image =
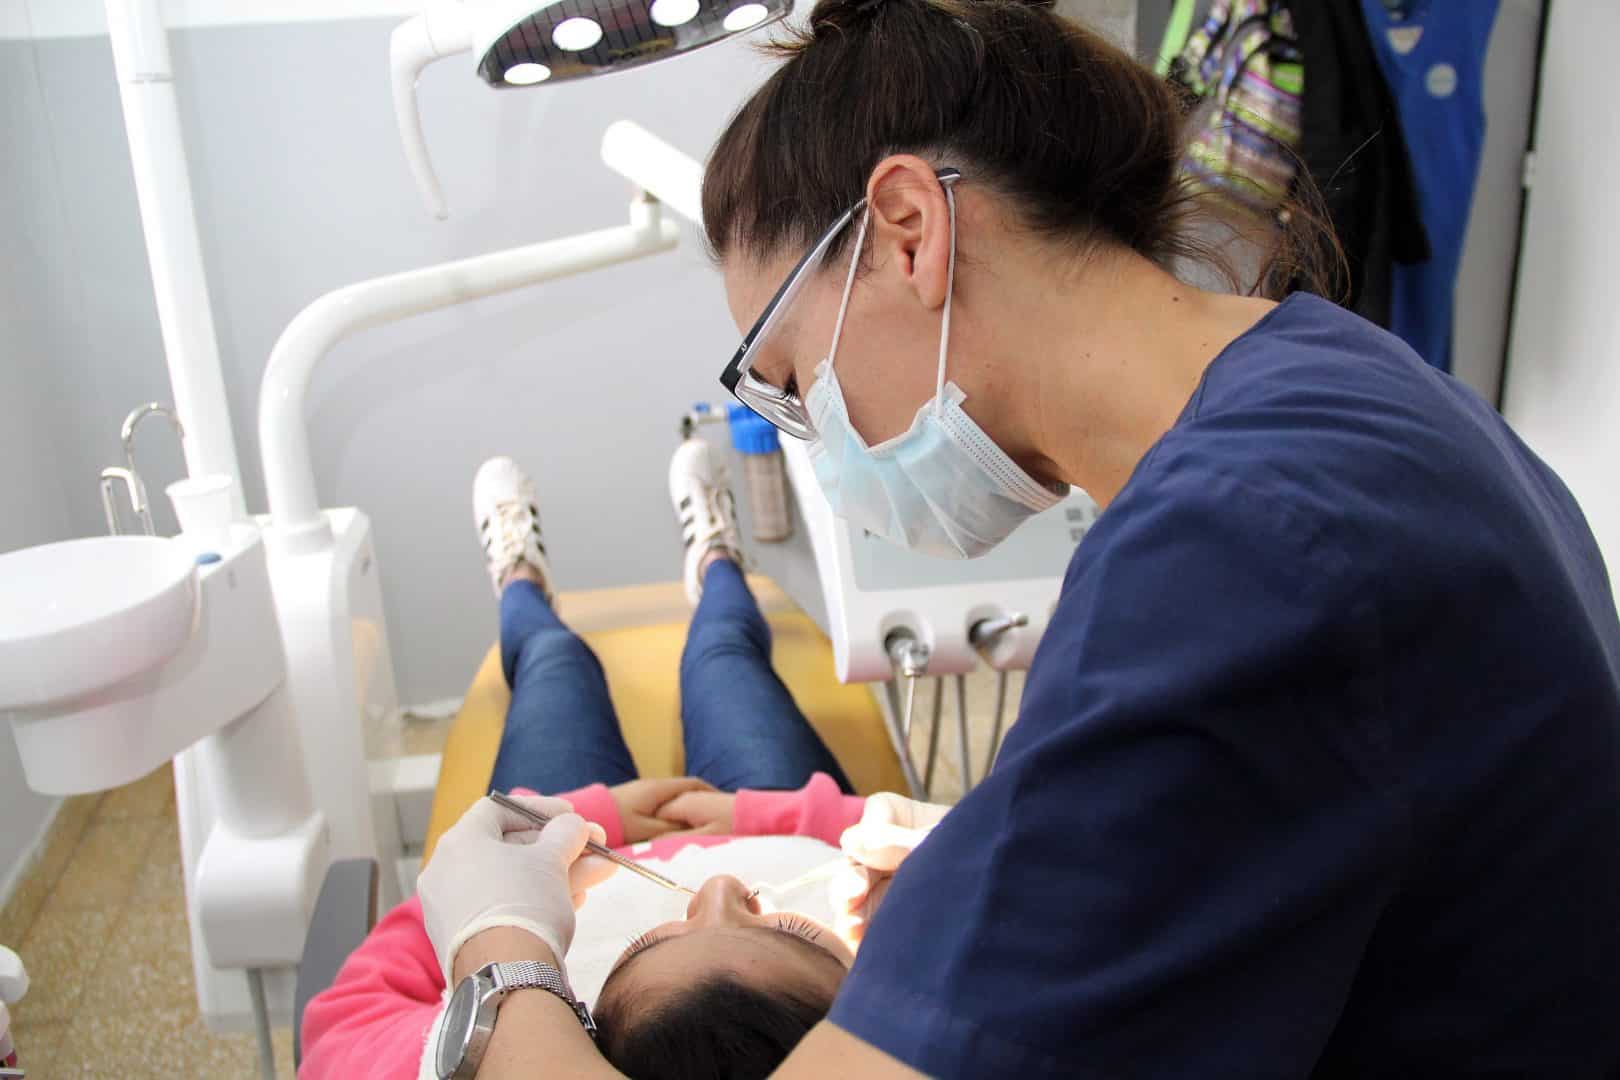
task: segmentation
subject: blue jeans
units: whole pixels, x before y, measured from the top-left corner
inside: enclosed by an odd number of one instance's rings
[[[830,774],[847,794],[853,792],[846,777],[770,665],[770,630],[736,565],[721,559],[708,567],[700,604],[693,615],[680,666],[681,715],[687,772],[726,792],[741,789],[786,790],[801,787],[816,770]],[[536,585],[520,579],[506,586],[500,601],[502,663],[512,696],[489,788],[502,791],[521,786],[549,794],[600,783],[611,785],[637,778],[636,768],[624,740],[599,661],[586,644],[559,620]]]

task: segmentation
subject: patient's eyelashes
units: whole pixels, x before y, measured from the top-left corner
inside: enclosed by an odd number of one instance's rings
[[[617,962],[621,964],[640,951],[653,943],[651,932],[648,931],[630,940]]]
[[[790,914],[765,928],[799,937],[814,944],[821,937],[821,930],[816,924],[805,918]],[[616,962],[615,967],[624,963],[638,953],[674,935],[667,934],[655,936],[651,930],[632,939]]]
[[[807,919],[797,916],[791,915],[776,924],[774,928],[782,932],[796,935],[814,943],[820,937],[820,929]]]

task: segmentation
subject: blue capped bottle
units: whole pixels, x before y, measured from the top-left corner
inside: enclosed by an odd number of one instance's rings
[[[732,403],[727,406],[728,422],[732,445],[741,458],[752,524],[752,537],[756,542],[777,543],[786,540],[792,531],[784,463],[777,428],[741,403]]]

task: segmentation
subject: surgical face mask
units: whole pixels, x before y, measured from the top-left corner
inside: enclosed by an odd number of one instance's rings
[[[849,421],[845,399],[833,368],[868,221],[862,217],[829,351],[804,401],[819,437],[810,449],[815,474],[836,515],[901,547],[941,557],[969,558],[981,555],[1005,539],[1025,519],[1058,503],[1069,492],[1066,485],[1045,486],[1020,469],[961,408],[965,393],[945,379],[956,250],[955,196],[947,185],[951,230],[947,291],[943,313],[935,397],[920,408],[907,431],[876,446],[868,446]]]

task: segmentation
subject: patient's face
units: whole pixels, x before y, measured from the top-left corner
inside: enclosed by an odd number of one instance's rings
[[[832,998],[853,960],[853,954],[828,927],[794,913],[763,913],[757,900],[747,901],[748,888],[736,877],[721,875],[708,879],[689,904],[687,918],[655,926],[635,942],[616,963],[603,989],[602,998],[631,993],[639,1006],[648,1006],[707,977],[725,976],[761,990],[796,991],[813,1000]]]

